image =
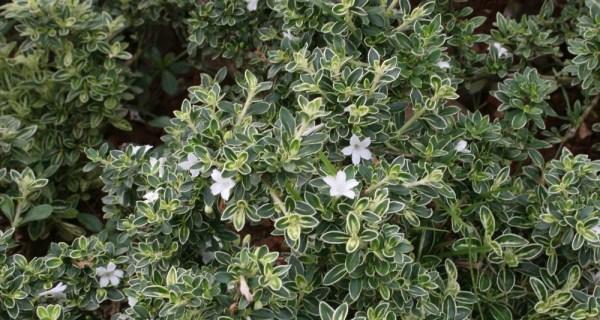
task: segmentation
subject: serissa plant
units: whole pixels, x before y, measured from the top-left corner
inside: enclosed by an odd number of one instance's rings
[[[597,319],[600,315],[600,179],[600,161],[564,149],[565,139],[599,101],[589,86],[582,86],[587,73],[573,74],[559,62],[553,75],[529,59],[537,55],[561,59],[552,46],[565,41],[550,20],[554,2],[547,1],[540,15],[516,20],[499,16],[492,36],[473,34],[483,21],[465,9],[455,12],[450,1],[424,2],[412,7],[408,1],[248,1],[207,1],[193,23],[202,27],[214,19],[249,21],[257,36],[244,44],[259,43],[267,58],[234,75],[222,69],[213,75],[203,74],[166,127],[162,146],[132,145],[112,150],[107,144],[86,150],[85,173],[102,169],[104,228],[97,236],[77,238],[72,244],[53,244],[46,256],[29,259],[15,253],[13,228],[0,233],[0,315],[12,318],[68,319],[97,318],[109,306],[115,319],[369,319]],[[560,116],[551,98],[555,92],[579,83],[583,93],[568,111],[569,126],[554,129],[544,120]],[[485,113],[478,105],[462,106],[461,92],[476,94],[492,83],[500,115]],[[223,38],[240,36],[234,27],[219,35],[217,28],[197,39],[214,39],[207,52],[223,52]],[[7,136],[14,149],[27,150],[27,144],[18,141],[32,130],[12,120]],[[589,27],[596,3],[588,0],[585,4],[570,4],[568,12],[586,13],[574,25]],[[28,172],[0,170],[2,181],[28,176]],[[557,155],[549,160],[541,153],[556,144]],[[484,46],[484,50],[455,49],[465,44]],[[534,41],[536,46],[524,46],[521,40]],[[216,17],[211,12],[225,11],[228,15]],[[201,51],[204,41],[192,42]]]
[[[126,25],[123,17],[114,17],[100,10],[90,1],[33,1],[17,0],[0,6],[0,75],[0,142],[2,146],[0,167],[10,169],[10,179],[1,181],[0,202],[4,214],[13,228],[26,226],[30,240],[46,238],[52,230],[58,230],[64,239],[71,239],[85,232],[80,226],[67,220],[74,219],[91,230],[99,231],[100,221],[91,214],[78,211],[79,200],[89,200],[90,192],[97,188],[97,173],[85,174],[81,171],[83,164],[82,150],[87,147],[98,146],[105,141],[103,130],[109,125],[126,130],[131,127],[125,118],[127,111],[123,106],[124,101],[133,98],[130,86],[132,75],[123,62],[131,57],[120,35]],[[45,181],[41,187],[34,181]]]

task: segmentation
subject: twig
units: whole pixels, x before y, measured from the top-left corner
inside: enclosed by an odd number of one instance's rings
[[[599,105],[600,99],[600,95],[597,95],[586,108],[572,128],[570,128],[562,138],[559,146],[554,157],[557,158],[560,154],[566,142],[573,138],[582,124],[584,123],[586,118],[590,113],[594,109]]]

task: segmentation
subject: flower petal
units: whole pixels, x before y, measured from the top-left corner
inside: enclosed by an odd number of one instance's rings
[[[346,187],[349,189],[356,187],[359,183],[358,181],[354,179],[351,179],[346,182]]]
[[[211,178],[216,182],[218,182],[222,180],[222,176],[220,171],[214,168],[211,174]]]
[[[109,283],[109,277],[100,277],[99,284],[101,288],[107,287]]]
[[[66,285],[61,282],[59,282],[55,288],[56,289],[62,292],[66,290],[67,289],[67,285]]]
[[[229,199],[231,190],[230,188],[226,188],[221,191],[221,196],[226,202]]]
[[[335,184],[336,186],[336,178],[331,176],[327,176],[322,178],[323,180],[328,186],[333,187]]]
[[[352,146],[347,146],[342,149],[342,154],[347,155],[345,156],[351,155],[353,150]]]
[[[371,152],[367,149],[364,149],[360,151],[360,157],[364,158],[362,159],[370,160],[372,156]]]
[[[121,278],[124,276],[124,272],[122,270],[118,269],[113,272],[113,273],[116,277]]]
[[[352,190],[348,190],[343,193],[344,196],[350,198],[350,199],[354,199],[355,195],[355,192]]]
[[[96,274],[97,276],[101,276],[105,274],[107,272],[106,268],[102,267],[97,267],[96,270]]]
[[[358,145],[360,144],[360,140],[357,136],[353,134],[350,139],[350,143],[351,147],[353,145]]]
[[[216,182],[210,186],[211,194],[217,196],[215,195],[219,195],[224,189],[224,188],[223,184]]]
[[[360,162],[361,156],[361,152],[359,151],[357,152],[353,152],[352,155],[352,162],[354,165],[358,165]]]
[[[343,170],[336,172],[336,179],[335,179],[337,184],[345,184],[346,180],[346,174]]]
[[[228,189],[232,189],[236,184],[234,180],[231,178],[226,178],[224,181],[226,186]]]
[[[114,275],[110,277],[108,277],[108,278],[112,286],[118,286],[120,282],[120,278]]]
[[[371,143],[371,141],[370,137],[365,138],[361,143],[360,141],[360,146],[364,148],[368,147]]]

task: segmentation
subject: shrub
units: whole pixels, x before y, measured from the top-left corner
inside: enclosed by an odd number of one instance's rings
[[[130,59],[126,43],[120,41],[119,35],[125,25],[123,19],[96,10],[90,1],[24,1],[18,0],[2,6],[1,16],[5,24],[0,37],[0,113],[12,132],[22,126],[22,132],[2,134],[2,143],[12,149],[0,161],[1,166],[20,171],[24,170],[50,182],[43,189],[37,190],[36,200],[27,196],[31,193],[19,186],[19,192],[3,191],[2,200],[5,206],[16,206],[24,211],[33,203],[53,206],[57,214],[52,216],[66,239],[82,234],[78,227],[60,219],[78,217],[77,204],[81,197],[89,197],[89,192],[96,180],[94,174],[85,175],[81,172],[83,148],[97,146],[103,142],[103,129],[109,124],[122,129],[129,129],[129,123],[124,119],[126,112],[122,105],[123,101],[132,98],[128,85],[131,77],[128,70],[120,61]],[[47,235],[54,223],[39,222],[29,225],[29,235],[33,240]]]
[[[600,37],[598,31],[600,27],[599,16],[600,18],[600,5],[594,1],[586,0],[586,7],[582,10],[588,10],[578,18],[577,29],[578,36],[569,40],[569,52],[577,56],[571,60],[572,64],[567,67],[570,73],[574,74],[581,83],[582,89],[588,91],[590,95],[597,95],[600,91],[600,82],[598,68],[598,57],[594,54],[600,45]]]
[[[409,1],[266,1],[254,8],[250,1],[208,1],[197,10],[228,10],[232,17],[193,12],[200,28],[207,25],[215,42],[197,42],[191,45],[224,55],[227,37],[246,37],[268,60],[247,62],[249,69],[238,73],[223,68],[214,74],[202,74],[165,128],[161,146],[131,144],[114,150],[107,144],[86,149],[84,172],[101,171],[105,228],[95,236],[77,238],[72,244],[54,243],[46,256],[28,259],[16,252],[12,227],[0,234],[0,310],[10,318],[70,319],[99,317],[104,311],[117,319],[478,319],[597,319],[600,315],[599,283],[600,247],[600,162],[585,154],[575,154],[565,147],[600,100],[591,86],[584,86],[586,73],[571,73],[579,58],[567,61],[554,46],[565,42],[564,34],[590,24],[598,7],[594,1],[566,4],[566,13],[589,15],[576,21],[563,16],[555,17],[554,2],[546,1],[539,14],[518,19],[497,15],[497,28],[490,35],[473,33],[485,20],[450,1],[424,2],[411,8]],[[12,119],[2,138],[11,149],[29,151],[25,139],[32,131]],[[16,183],[43,184],[30,171],[3,170],[0,179]],[[215,18],[249,25],[255,33],[241,33],[234,27],[219,31]],[[1,210],[14,213],[11,201],[2,201]],[[569,48],[591,36],[583,32],[578,40],[569,41]],[[33,206],[23,219],[44,209]],[[572,24],[563,28],[552,19]]]

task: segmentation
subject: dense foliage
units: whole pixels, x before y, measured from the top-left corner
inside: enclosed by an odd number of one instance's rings
[[[130,125],[124,118],[127,111],[122,107],[123,100],[132,97],[128,90],[131,74],[121,61],[131,58],[119,36],[125,25],[123,18],[114,18],[108,14],[94,11],[91,1],[14,1],[3,6],[0,17],[5,25],[0,30],[0,112],[2,116],[0,141],[3,145],[0,166],[20,171],[19,175],[11,175],[11,186],[7,187],[4,200],[17,208],[7,214],[13,228],[29,222],[30,238],[46,237],[54,225],[67,240],[70,235],[81,235],[83,231],[58,217],[73,218],[78,217],[77,203],[93,186],[94,178],[86,177],[81,171],[82,163],[81,148],[88,146],[97,146],[103,142],[103,128],[109,123],[124,130]],[[23,182],[25,176],[32,180],[45,181],[43,188]],[[54,212],[54,219],[38,222]]]
[[[591,154],[578,154],[566,147],[584,128],[594,137],[588,118],[597,116],[600,97],[600,4],[596,1],[544,1],[536,13],[517,15],[509,10],[492,17],[493,24],[459,1],[357,0],[327,1],[273,0],[145,1],[14,0],[1,8],[0,31],[0,209],[6,219],[0,234],[0,317],[11,319],[322,319],[326,320],[457,319],[600,319],[600,162]],[[157,81],[164,92],[174,97],[192,66],[204,71],[188,88],[180,107],[165,125],[161,144],[115,146],[105,141],[107,128],[130,129],[127,114],[143,113],[142,122],[154,115],[136,106],[152,100],[152,83]],[[146,44],[153,31],[167,26],[185,42],[181,53],[162,52]],[[46,254],[32,258],[27,243],[55,234],[75,241],[52,243]],[[100,197],[103,223],[90,212],[82,212],[79,198]],[[83,226],[97,234],[83,236]],[[165,123],[159,116],[150,122]]]

